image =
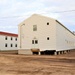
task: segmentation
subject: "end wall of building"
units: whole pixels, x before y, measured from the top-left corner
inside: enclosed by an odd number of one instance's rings
[[[56,23],[54,19],[51,19],[46,17],[35,15],[32,16],[26,20],[21,23],[20,22],[19,29],[19,49],[22,49],[20,50],[25,49],[29,49],[36,48],[41,50],[39,51],[50,50],[56,50]],[[33,31],[33,25],[37,25],[37,31]],[[32,44],[32,40],[38,40],[38,44]],[[47,37],[49,37],[49,40],[47,40]],[[49,23],[49,25],[46,24]],[[23,25],[24,24],[26,25]]]

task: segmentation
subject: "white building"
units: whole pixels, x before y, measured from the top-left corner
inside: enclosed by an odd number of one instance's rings
[[[18,35],[16,34],[5,32],[1,32],[0,30],[0,51],[5,50],[18,50],[17,41]]]
[[[21,54],[40,54],[38,53],[45,54],[51,54],[58,53],[56,54],[61,53],[65,53],[67,51],[75,49],[75,36],[71,31],[58,21],[54,19],[47,17],[36,14],[33,15],[21,23],[19,25],[19,49],[18,53]]]

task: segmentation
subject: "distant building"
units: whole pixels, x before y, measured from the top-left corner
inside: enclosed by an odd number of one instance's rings
[[[23,22],[19,24],[19,39],[18,37],[19,41],[19,49],[18,53],[21,54],[49,54],[47,55],[51,54],[55,54],[53,53],[58,54],[60,54],[68,52],[70,50],[71,50],[75,49],[75,36],[71,31],[58,21],[54,19],[47,17],[36,14],[33,15],[27,19],[23,21]]]
[[[17,39],[18,41],[18,35],[16,34],[5,32],[1,32],[0,30],[0,51],[5,50],[18,50]]]

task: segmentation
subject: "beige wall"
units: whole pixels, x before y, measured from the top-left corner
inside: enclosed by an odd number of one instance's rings
[[[45,17],[37,15],[34,15],[32,16],[26,20],[22,22],[19,26],[22,26],[20,27],[22,28],[19,27],[19,49],[20,47],[20,32],[21,34],[21,47],[22,45],[21,49],[25,49],[38,48],[41,50],[56,50],[56,34],[55,36],[56,32],[56,26],[55,21],[56,20]],[[38,40],[38,44],[36,45],[32,44],[32,40],[35,38]],[[37,25],[37,31],[33,31],[33,25]],[[48,42],[47,37],[50,37],[50,39]],[[49,25],[47,25],[47,22],[49,22]],[[25,25],[26,26],[23,25],[24,23]]]
[[[57,28],[56,33],[57,31],[56,35],[56,39],[57,41],[56,40],[57,44],[57,50],[62,50],[75,49],[75,36],[65,28],[57,22],[56,23],[56,30]]]
[[[57,51],[70,49],[74,49],[75,47],[75,36],[67,30],[63,26],[56,22],[57,21],[51,18],[46,17],[34,14],[35,15],[33,15],[21,23],[20,23],[18,27],[19,27],[19,32],[18,30],[19,34],[19,39],[18,37],[19,41],[18,43],[19,47],[19,50],[30,49],[35,48],[39,48],[41,51],[46,50],[57,50]],[[32,45],[32,41],[35,37],[38,41],[38,44],[34,45],[33,43]],[[37,31],[33,31],[33,25],[37,25]],[[47,37],[50,37],[50,40],[47,40]],[[47,25],[47,22],[49,22],[49,25]],[[21,49],[20,47],[21,45]],[[26,25],[23,25],[24,24]]]
[[[18,50],[18,54],[27,54],[32,55],[32,54],[31,50],[26,50],[28,49],[24,50],[26,49],[22,50],[24,49],[20,50],[22,49]]]

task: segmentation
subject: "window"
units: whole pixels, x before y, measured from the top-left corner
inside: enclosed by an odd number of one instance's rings
[[[38,44],[38,40],[32,40],[32,44]]]
[[[33,25],[33,31],[37,31],[37,25]]]
[[[7,43],[6,42],[5,47],[7,47]]]
[[[15,47],[17,47],[17,44],[15,44]]]
[[[15,41],[17,41],[17,38],[15,38]]]
[[[34,40],[32,40],[32,44],[34,44]]]
[[[12,43],[11,46],[12,47],[13,47]]]
[[[49,22],[47,22],[47,25],[49,25]]]
[[[12,40],[13,40],[12,36],[11,39]]]
[[[47,37],[47,40],[49,40],[49,37]]]
[[[5,40],[7,40],[7,36],[6,35]]]
[[[35,44],[38,44],[38,40],[35,40]]]
[[[24,23],[23,25],[25,25]]]

